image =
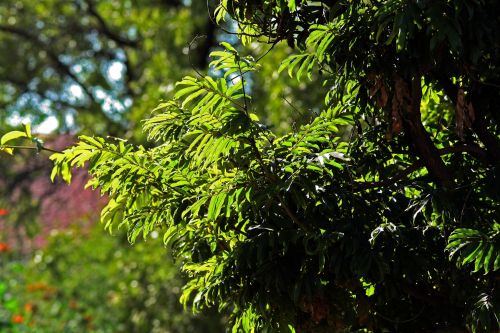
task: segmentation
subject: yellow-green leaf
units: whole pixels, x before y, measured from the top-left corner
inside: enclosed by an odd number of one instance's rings
[[[31,139],[32,137],[31,128],[31,124],[27,123],[23,124],[25,135],[26,133],[26,137]]]
[[[13,155],[13,148],[9,148],[5,147],[4,148],[0,148],[0,151],[2,151],[10,155]]]
[[[252,121],[259,122],[260,120],[258,116],[254,113],[250,113],[249,116]]]
[[[2,136],[2,137],[0,140],[0,144],[3,145],[8,142],[15,139],[23,137],[27,137],[26,133],[25,132],[17,131],[11,131]]]

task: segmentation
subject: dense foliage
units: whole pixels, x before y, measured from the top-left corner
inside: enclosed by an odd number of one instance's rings
[[[499,45],[496,36],[500,30],[499,5],[495,0],[417,1],[253,1],[222,0],[215,12],[216,20],[235,19],[242,43],[277,43],[284,40],[298,51],[275,67],[301,82],[313,77],[323,82],[324,109],[308,123],[279,135],[258,118],[252,81],[266,57],[254,59],[227,43],[212,53],[211,75],[188,76],[178,82],[175,98],[160,104],[143,126],[150,139],[158,144],[152,148],[134,145],[124,140],[82,136],[76,145],[51,156],[55,164],[53,175],[71,181],[71,167],[89,165],[90,185],[111,197],[101,216],[106,228],[126,227],[131,241],[159,230],[190,277],[180,300],[197,310],[214,306],[232,311],[233,332],[270,331],[327,332],[379,331],[431,332],[497,332],[499,324],[500,213],[498,209],[500,148],[497,105],[500,100]],[[1,140],[5,150],[15,134]],[[30,137],[30,133],[18,132],[17,137]]]

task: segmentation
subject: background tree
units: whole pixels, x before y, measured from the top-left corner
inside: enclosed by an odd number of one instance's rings
[[[76,127],[91,128],[94,133],[123,133],[130,123],[139,120],[161,96],[168,95],[169,88],[165,84],[165,78],[178,79],[192,67],[205,68],[209,50],[215,42],[215,27],[206,14],[206,5],[195,2],[188,5],[181,1],[164,1],[146,0],[142,1],[49,0],[36,4],[23,0],[7,0],[0,5],[0,33],[1,45],[0,70],[1,98],[3,107],[8,109],[1,117],[2,124],[12,115],[29,116],[34,125],[50,117],[57,117],[62,131]],[[198,35],[206,35],[191,46],[190,58],[186,57],[188,42]],[[140,103],[133,103],[138,98],[144,98]]]
[[[189,73],[206,68],[210,51],[222,40],[235,40],[230,31],[234,28],[229,23],[219,29],[209,14],[215,7],[216,2],[144,0],[137,1],[123,0],[104,1],[88,0],[50,0],[37,4],[27,0],[7,0],[0,5],[0,105],[4,110],[0,116],[0,126],[4,127],[16,119],[28,119],[35,126],[45,121],[45,128],[54,126],[54,118],[58,121],[58,130],[62,132],[82,130],[96,134],[123,134],[140,140],[141,131],[133,131],[138,123],[163,99],[172,98],[173,83]],[[282,101],[282,96],[274,96],[273,100]]]

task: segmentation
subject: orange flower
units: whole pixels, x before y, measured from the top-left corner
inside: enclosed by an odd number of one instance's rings
[[[6,243],[4,243],[0,242],[0,253],[5,252],[9,252],[10,250],[10,246]]]
[[[31,303],[26,303],[24,306],[24,311],[30,313],[28,312],[32,312],[34,308],[34,305]]]
[[[2,208],[0,208],[0,216],[4,216],[8,214],[10,212],[6,209]]]
[[[12,318],[12,322],[18,324],[22,323],[24,320],[23,316],[19,315],[14,315]]]
[[[46,284],[42,282],[37,282],[39,283],[33,283],[29,284],[25,287],[28,292],[43,291],[51,292],[55,291],[54,288],[53,288]]]

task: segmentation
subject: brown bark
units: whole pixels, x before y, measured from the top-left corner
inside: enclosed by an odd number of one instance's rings
[[[422,123],[421,116],[420,106],[422,95],[420,76],[413,77],[408,83],[396,74],[395,79],[395,90],[396,98],[395,100],[398,104],[398,110],[401,116],[404,130],[411,142],[412,148],[417,155],[421,158],[423,163],[433,178],[442,186],[448,188],[452,188],[454,184],[453,178],[450,172],[441,158],[439,151],[433,143],[428,132],[425,129]]]

